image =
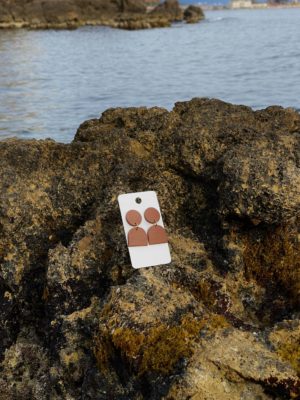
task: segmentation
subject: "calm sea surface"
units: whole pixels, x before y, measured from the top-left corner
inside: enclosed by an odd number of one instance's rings
[[[79,124],[89,118],[98,117],[106,108],[120,106],[161,106],[171,109],[175,101],[186,100],[195,97],[215,97],[231,102],[261,108],[274,104],[300,109],[300,9],[214,11],[206,13],[206,21],[196,25],[175,24],[172,28],[129,32],[100,27],[88,27],[73,31],[30,31],[24,30],[0,31],[0,138],[15,136],[26,138],[43,138],[50,137],[63,142],[71,141]]]

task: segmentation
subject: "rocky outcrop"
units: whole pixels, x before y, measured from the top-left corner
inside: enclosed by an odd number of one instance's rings
[[[217,100],[195,99],[189,102],[177,103],[171,112],[161,108],[109,109],[98,119],[87,121],[80,126],[72,143],[60,144],[50,140],[41,141],[12,139],[0,142],[0,355],[1,359],[0,392],[3,400],[90,399],[96,400],[151,399],[296,399],[300,396],[299,363],[300,321],[299,316],[300,254],[299,228],[300,206],[299,156],[300,148],[300,115],[292,110],[274,106],[256,112],[247,107],[230,105]],[[118,194],[142,190],[157,190],[170,240],[172,260],[170,265],[135,270],[131,268],[117,202]]]
[[[165,0],[164,2],[155,7],[153,11],[152,10],[152,14],[162,16],[172,21],[181,21],[183,18],[183,11],[179,4],[179,0]]]
[[[108,24],[115,19],[121,14],[142,14],[146,13],[146,7],[143,0],[92,0],[88,2],[81,0],[47,0],[43,1],[37,0],[30,0],[26,1],[20,0],[3,0],[0,6],[0,27],[19,27],[42,28],[70,28],[88,24]]]
[[[193,5],[189,5],[184,11],[184,20],[188,23],[196,23],[205,18],[203,11],[200,7]]]
[[[183,13],[176,0],[166,0],[166,4],[161,4],[154,13],[148,13],[144,0],[91,0],[87,2],[83,0],[2,0],[0,4],[0,28],[20,28],[43,29],[51,28],[60,29],[74,28],[85,25],[102,25],[125,29],[141,29],[170,26],[173,21],[183,20]]]

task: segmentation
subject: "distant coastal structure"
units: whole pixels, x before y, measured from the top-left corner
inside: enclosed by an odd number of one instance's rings
[[[253,5],[252,0],[231,0],[230,4],[230,8],[234,9],[247,8],[252,8]]]
[[[262,2],[263,1],[251,0],[231,0],[229,3],[229,8],[234,9],[239,9],[260,8],[265,8],[269,6],[271,7],[274,6],[281,6],[286,7],[288,6],[293,7],[299,6],[300,2],[300,0],[266,0]]]
[[[244,9],[257,8],[255,9],[261,8],[272,7],[276,6],[287,7],[299,7],[300,1],[300,0],[267,0],[264,2],[259,1],[255,0],[231,0],[229,4],[229,8],[234,9]]]

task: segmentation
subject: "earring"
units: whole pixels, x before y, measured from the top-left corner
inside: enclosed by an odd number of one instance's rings
[[[158,225],[157,224],[160,219],[160,214],[158,210],[152,207],[151,207],[147,209],[146,209],[144,213],[145,220],[150,223],[155,225],[150,227],[148,230],[147,234],[148,238],[148,241],[150,245],[167,243],[168,241],[167,235],[165,230],[162,226]]]
[[[142,220],[142,216],[141,215],[138,211],[134,210],[131,210],[127,212],[126,216],[126,220],[129,225],[134,226],[128,233],[128,245],[129,247],[138,246],[147,246],[148,244],[147,236],[145,230],[142,228],[138,227]]]

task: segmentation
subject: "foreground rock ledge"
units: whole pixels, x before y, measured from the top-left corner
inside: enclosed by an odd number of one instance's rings
[[[195,99],[189,102],[177,103],[171,112],[161,108],[110,109],[99,118],[81,124],[72,143],[62,144],[49,140],[42,141],[14,139],[0,142],[0,301],[0,347],[1,363],[0,386],[1,400],[86,399],[200,399],[299,399],[299,348],[300,332],[299,309],[300,260],[299,233],[300,195],[299,153],[300,116],[293,110],[274,107],[256,112],[247,107],[230,105],[217,100]],[[167,266],[135,270],[131,269],[116,198],[121,193],[142,190],[157,190],[170,238],[172,263]]]
[[[188,23],[198,22],[205,17],[200,7],[189,6],[184,13],[177,0],[166,0],[152,11],[148,13],[145,0],[88,0],[40,0],[1,0],[0,5],[0,29],[17,28],[44,29],[72,29],[86,25],[98,25],[109,26],[115,28],[131,30],[144,29],[162,27],[169,27],[173,22],[185,20]]]

